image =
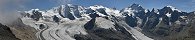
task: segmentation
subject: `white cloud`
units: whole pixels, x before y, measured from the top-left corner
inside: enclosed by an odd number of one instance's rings
[[[27,0],[0,0],[0,23],[3,23],[3,24],[8,24],[14,21],[15,20],[19,17],[20,14],[19,13],[17,13],[17,10],[25,6],[22,5],[24,3],[27,2]],[[29,0],[28,1],[29,1]]]
[[[16,19],[17,19],[17,16],[18,18],[20,14],[16,12],[19,10],[24,10],[22,9],[26,10],[24,9],[29,7],[26,7],[25,3],[33,1],[37,1],[35,0],[0,0],[0,23],[10,23]],[[61,5],[66,4],[71,2],[71,0],[47,0],[55,3],[57,3],[57,5]]]

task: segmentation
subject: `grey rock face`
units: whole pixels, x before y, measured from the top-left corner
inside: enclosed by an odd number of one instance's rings
[[[0,36],[0,40],[20,40],[17,38],[16,37],[12,32],[9,27],[6,26],[1,24],[0,22],[0,33],[1,31]]]

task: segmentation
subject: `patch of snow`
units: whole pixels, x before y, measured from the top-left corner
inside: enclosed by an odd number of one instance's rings
[[[129,16],[134,16],[136,15],[132,12],[136,12],[133,10],[130,9],[132,8],[126,8],[125,7],[124,12],[127,12]]]
[[[180,16],[180,18],[185,19],[187,19],[187,16]]]
[[[162,21],[162,18],[160,18],[158,19]]]
[[[96,11],[96,15],[97,14],[102,17],[107,16],[101,13]]]
[[[159,14],[159,12],[156,13]]]
[[[146,13],[149,11],[145,10],[143,11]]]
[[[166,16],[171,17],[171,13],[166,13]]]
[[[117,10],[111,9],[110,8],[106,8],[105,12],[110,15],[119,16],[123,15],[119,13],[121,11]]]
[[[158,14],[159,14],[159,11],[155,9],[154,8],[154,12]]]

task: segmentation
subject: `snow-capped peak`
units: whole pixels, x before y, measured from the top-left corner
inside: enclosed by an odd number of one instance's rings
[[[131,7],[140,7],[142,5],[136,4],[132,4]]]
[[[175,8],[175,7],[168,5],[169,6],[165,6],[171,8],[173,10],[171,11],[175,11],[182,12],[180,10]]]
[[[133,9],[132,10],[142,11],[146,10],[140,6],[142,5],[136,4],[132,4],[129,8]]]
[[[137,4],[132,4],[130,7],[122,9],[120,12],[121,14],[122,12],[122,16],[123,15],[136,16],[140,14],[137,12],[142,12],[146,13],[149,12],[149,11],[141,7],[141,5]]]
[[[159,14],[158,10],[153,8],[152,11],[153,12]]]
[[[75,5],[69,4],[66,5],[70,6],[74,6]]]
[[[154,11],[156,14],[158,11],[158,10],[153,8],[152,11]]]
[[[91,8],[93,10],[99,9],[102,8],[106,8],[101,5],[95,5],[93,6],[88,7]]]

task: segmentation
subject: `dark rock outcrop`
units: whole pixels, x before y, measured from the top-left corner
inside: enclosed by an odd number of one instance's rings
[[[0,22],[0,40],[21,40],[17,38],[16,37],[12,32],[9,27],[6,26],[1,24]]]

